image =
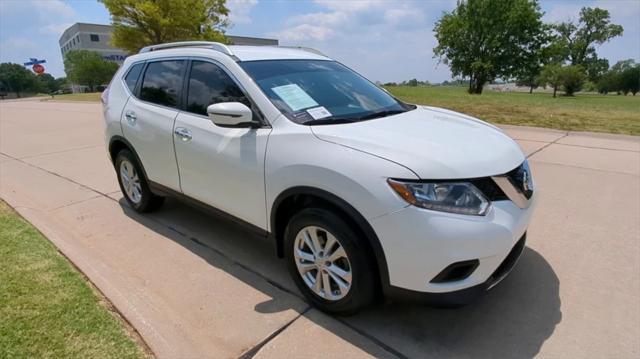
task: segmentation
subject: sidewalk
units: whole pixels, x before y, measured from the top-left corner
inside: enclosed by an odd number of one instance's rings
[[[0,103],[0,196],[46,235],[94,283],[137,330],[158,357],[327,357],[414,357],[439,356],[505,357],[524,356],[637,357],[640,353],[640,147],[639,137],[564,132],[552,130],[506,127],[506,131],[519,142],[530,158],[541,201],[529,233],[528,248],[511,276],[479,302],[459,310],[439,310],[416,305],[383,304],[350,318],[332,318],[310,308],[291,282],[283,262],[275,257],[274,244],[170,199],[159,212],[142,216],[130,210],[119,193],[116,177],[104,148],[99,104],[23,101]]]

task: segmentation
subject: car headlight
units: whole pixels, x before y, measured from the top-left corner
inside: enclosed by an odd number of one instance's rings
[[[488,211],[490,207],[490,203],[482,193],[472,184],[468,182],[416,182],[388,179],[389,184],[399,196],[409,203],[416,206],[432,210],[471,215],[485,215]]]

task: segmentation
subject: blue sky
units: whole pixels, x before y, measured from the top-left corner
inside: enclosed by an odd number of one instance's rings
[[[434,59],[432,49],[436,44],[432,31],[435,22],[443,12],[453,10],[456,0],[397,0],[387,1],[365,0],[314,0],[304,1],[282,0],[228,0],[228,6],[231,10],[229,34],[278,38],[283,45],[298,45],[314,47],[360,72],[372,80],[397,81],[413,78],[438,82],[452,78],[448,68]],[[0,62],[24,62],[30,57],[45,58],[47,71],[57,77],[64,75],[58,40],[65,28],[76,22],[110,23],[109,15],[103,5],[94,0],[0,0]],[[577,18],[581,6],[601,7],[610,10],[612,22],[623,25],[625,34],[598,48],[599,55],[609,59],[611,65],[621,59],[632,58],[640,62],[640,0],[542,0],[541,5],[546,21],[553,22]]]

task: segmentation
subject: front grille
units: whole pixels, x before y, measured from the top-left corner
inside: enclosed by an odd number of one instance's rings
[[[470,181],[473,185],[481,191],[488,200],[493,201],[508,200],[508,198],[502,190],[496,184],[490,177],[475,179]]]
[[[506,175],[514,186],[528,199],[532,198],[533,193],[533,189],[531,185],[531,172],[528,166],[526,161],[519,166],[513,170],[507,173]]]

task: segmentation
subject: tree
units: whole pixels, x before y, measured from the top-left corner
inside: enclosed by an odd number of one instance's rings
[[[456,9],[449,13],[445,13],[437,22],[434,29],[438,43],[434,50],[434,54],[450,67],[454,76],[464,76],[469,78],[469,93],[481,94],[484,84],[498,77],[507,78],[513,77],[522,66],[534,58],[531,54],[538,51],[541,41],[536,40],[544,35],[544,28],[541,20],[542,14],[536,0],[469,0],[458,2]]]
[[[578,65],[576,66],[571,65],[561,67],[558,74],[559,80],[562,86],[566,96],[573,96],[575,92],[580,91],[586,80],[586,76],[582,67]]]
[[[518,68],[516,71],[516,86],[522,86],[529,87],[529,93],[531,94],[535,88],[539,87],[538,78],[543,67],[548,64],[561,61],[559,54],[561,50],[556,47],[553,41],[553,37],[550,31],[551,27],[544,23],[542,32],[535,37],[529,51],[525,54],[527,57]]]
[[[556,98],[557,89],[560,87],[561,83],[560,73],[563,66],[557,63],[553,63],[545,66],[542,70],[539,76],[538,80],[539,84],[540,84],[546,87],[548,85],[552,87],[553,91],[553,97]]]
[[[635,65],[635,66],[627,68],[620,73],[620,88],[626,96],[630,91],[634,97],[640,88],[640,65]]]
[[[9,90],[16,93],[16,97],[20,97],[20,93],[26,91],[35,89],[35,75],[20,64],[10,63],[2,63],[0,66],[0,82]]]
[[[51,93],[57,91],[59,88],[58,84],[53,76],[47,73],[44,73],[36,76],[36,87],[38,92],[45,93]]]
[[[605,95],[611,92],[615,92],[620,91],[619,83],[620,85],[619,73],[613,71],[609,71],[603,75],[598,81],[596,85],[598,92]]]
[[[618,72],[622,72],[630,68],[632,68],[636,66],[636,64],[634,59],[628,59],[624,60],[621,60],[617,62],[611,67],[611,71]]]
[[[225,7],[226,0],[183,0],[179,1],[167,0],[100,0],[110,12],[114,29],[112,35],[111,41],[114,46],[136,54],[142,47],[150,45],[176,41],[199,40],[226,42],[224,32],[228,24],[226,18],[230,11]]]
[[[542,71],[539,78],[539,82],[544,85],[550,85],[553,89],[553,96],[555,99],[558,88],[562,87],[566,96],[573,96],[573,94],[581,89],[586,79],[583,69],[579,66],[563,66],[557,63],[545,66]]]
[[[55,78],[56,86],[57,90],[63,90],[67,89],[70,90],[69,87],[70,87],[66,77]]]
[[[632,70],[637,66],[633,59],[628,59],[619,61],[611,67],[611,69],[602,76],[597,83],[598,91],[601,93],[606,94],[609,92],[625,93],[632,92],[635,83]],[[637,77],[635,81],[640,81]]]
[[[608,62],[597,57],[595,45],[600,45],[610,40],[615,37],[622,35],[623,31],[623,26],[610,23],[610,15],[608,10],[597,8],[589,8],[585,7],[581,9],[578,24],[570,21],[561,23],[554,25],[556,46],[564,49],[564,60],[568,60],[571,65],[581,65],[589,75],[590,80],[596,82],[599,76],[603,75],[608,67]]]
[[[67,76],[71,82],[81,85],[88,86],[91,91],[94,91],[95,87],[109,82],[119,67],[116,63],[105,60],[96,52],[85,50],[73,50],[65,53],[64,65]]]

